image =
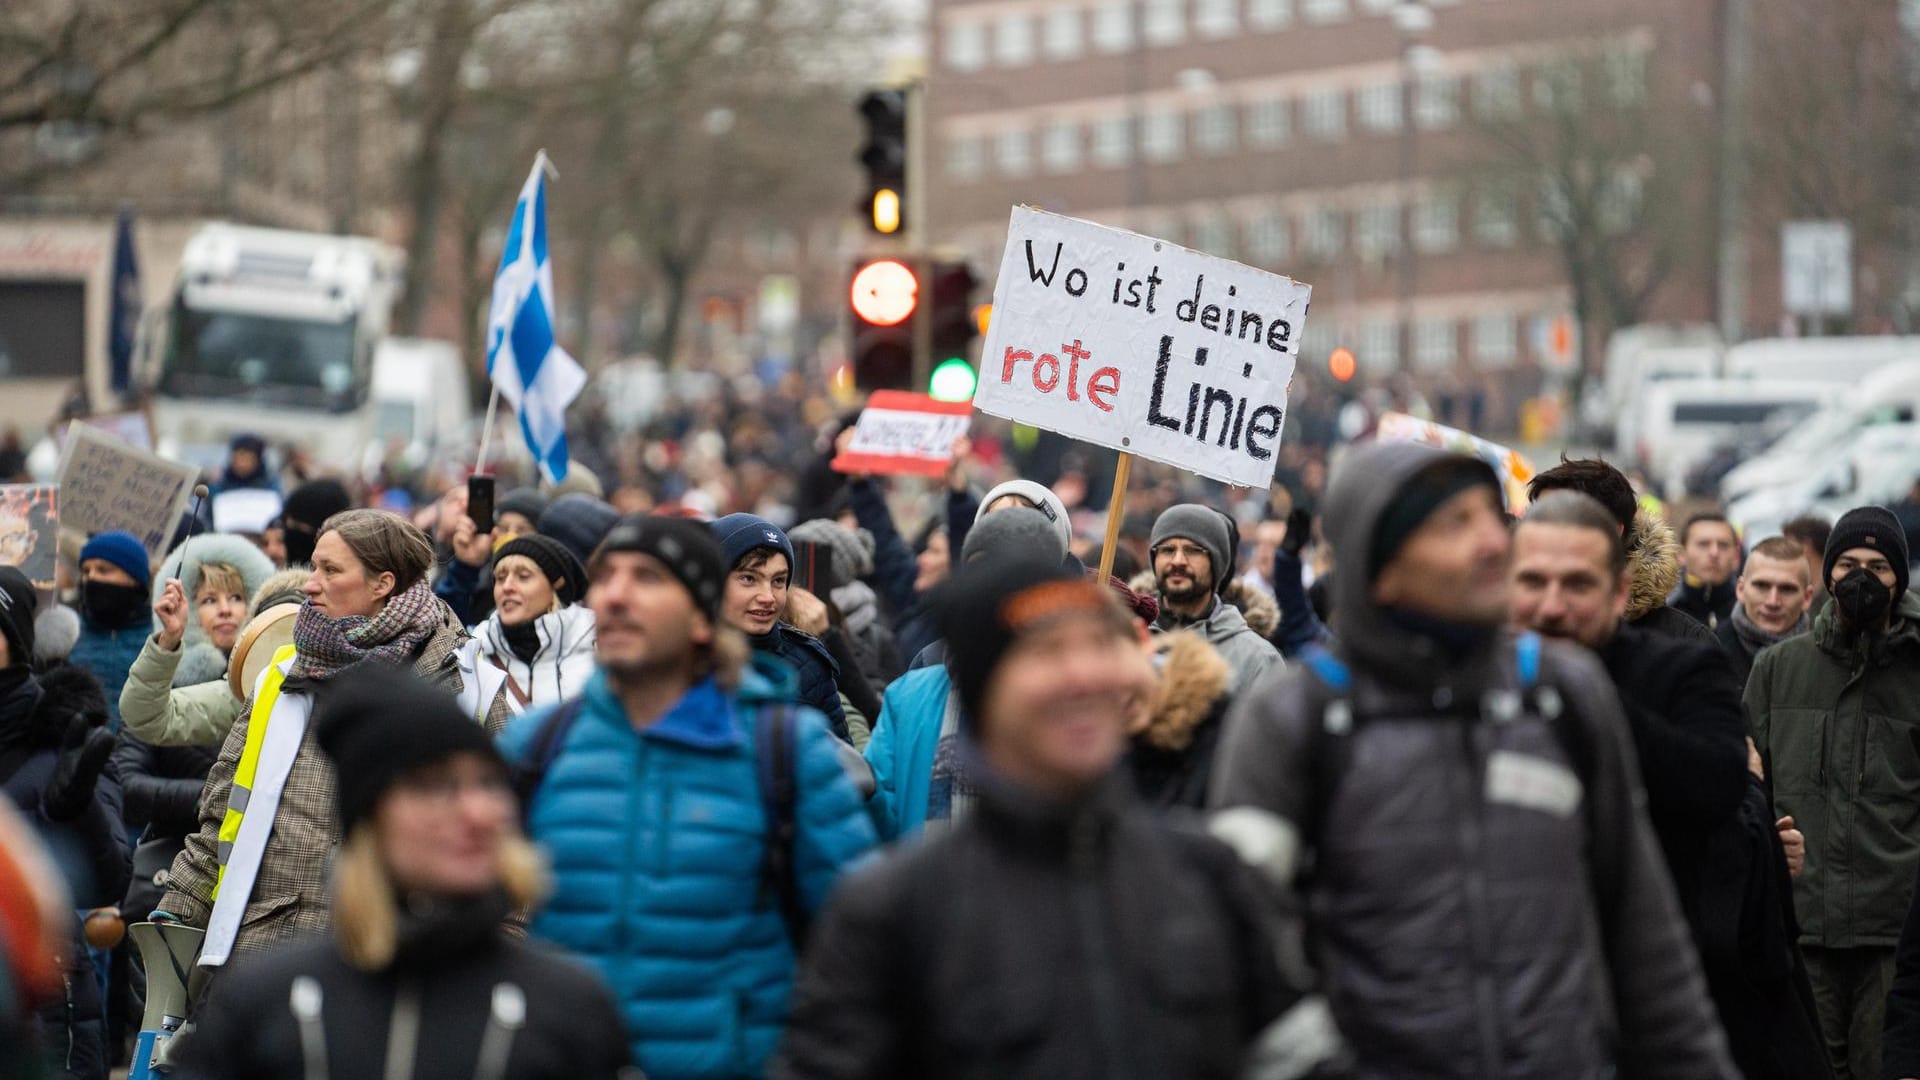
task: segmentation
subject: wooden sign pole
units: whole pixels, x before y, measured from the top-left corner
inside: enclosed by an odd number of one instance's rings
[[[1122,452],[1118,457],[1115,470],[1113,487],[1107,512],[1107,521],[1104,544],[1098,568],[1099,580],[1104,583],[1111,577],[1120,532],[1125,514],[1126,497],[1133,457],[1130,453]]]

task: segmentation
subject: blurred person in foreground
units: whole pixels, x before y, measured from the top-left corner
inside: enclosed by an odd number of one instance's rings
[[[1510,536],[1493,470],[1475,459],[1416,444],[1368,443],[1349,451],[1330,485],[1322,527],[1335,555],[1334,645],[1258,682],[1230,713],[1213,785],[1214,829],[1281,887],[1302,894],[1335,1021],[1358,1057],[1361,1077],[1545,1078],[1624,1076],[1722,1080],[1736,1076],[1650,826],[1625,718],[1598,661],[1577,647],[1506,632]]]
[[[1162,1077],[1239,1076],[1263,1030],[1303,999],[1304,971],[1291,983],[1279,970],[1275,923],[1256,879],[1224,844],[1168,826],[1137,800],[1123,768],[1129,716],[1142,707],[1154,683],[1140,628],[1108,590],[1054,558],[1017,555],[967,564],[946,585],[937,608],[967,720],[966,753],[975,759],[977,811],[948,831],[850,878],[829,906],[808,954],[786,1042],[770,1076],[827,1080]],[[1337,1051],[1325,1032],[1324,1009],[1310,998],[1271,1050],[1308,1057]]]
[[[507,914],[537,905],[547,882],[538,855],[520,834],[507,768],[487,735],[444,692],[392,669],[371,669],[330,697],[316,715],[317,743],[336,767],[340,847],[331,884],[333,915],[330,933],[248,958],[216,982],[198,1012],[196,1031],[182,1039],[177,1073],[185,1080],[325,1080],[398,1075],[493,1080],[606,1080],[632,1072],[618,1014],[600,981],[573,961],[529,947],[501,930]]]

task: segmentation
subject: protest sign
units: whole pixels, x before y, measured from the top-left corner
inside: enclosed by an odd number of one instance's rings
[[[61,526],[88,534],[106,530],[126,530],[140,539],[150,554],[159,555],[180,523],[187,499],[198,479],[197,469],[133,447],[97,429],[77,424],[71,427],[59,474]]]
[[[1457,429],[1397,412],[1381,414],[1376,427],[1376,437],[1383,442],[1419,442],[1479,458],[1493,468],[1502,485],[1508,511],[1518,514],[1528,503],[1527,487],[1534,474],[1533,465],[1516,451]]]
[[[832,467],[841,473],[943,475],[951,461],[953,443],[968,432],[972,409],[970,403],[941,401],[925,395],[894,391],[876,391],[871,395],[856,424],[854,434],[846,449],[833,460]]]
[[[1016,206],[993,300],[993,316],[983,349],[975,407],[987,413],[1154,460],[1235,485],[1265,488],[1271,482],[1291,378],[1310,299],[1310,287],[1287,278],[1126,231]]]
[[[54,589],[57,562],[58,490],[54,485],[0,485],[0,564],[19,568],[37,589]]]
[[[280,515],[284,501],[278,492],[269,489],[239,488],[216,494],[211,500],[213,524],[215,532],[263,533],[270,521]]]

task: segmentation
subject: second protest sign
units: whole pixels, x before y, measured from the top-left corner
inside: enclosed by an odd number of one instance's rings
[[[980,411],[1178,467],[1237,486],[1264,487],[1271,483],[1293,370],[1312,290],[1306,284],[1134,233],[1016,206],[993,300],[993,316],[983,349],[975,405]]]

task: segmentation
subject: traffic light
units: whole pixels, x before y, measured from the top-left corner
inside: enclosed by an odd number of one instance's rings
[[[935,261],[930,268],[929,303],[927,317],[931,320],[929,368],[931,372],[929,393],[942,400],[971,401],[976,380],[975,370],[969,359],[970,346],[979,332],[979,324],[972,300],[973,291],[979,283],[966,262]]]
[[[860,99],[857,109],[865,125],[866,137],[857,159],[864,168],[866,185],[857,211],[875,233],[890,235],[899,232],[906,220],[905,190],[907,158],[907,103],[906,90],[871,90]]]
[[[1333,349],[1328,360],[1329,372],[1336,381],[1343,382],[1351,381],[1357,371],[1357,361],[1353,352],[1342,345]]]
[[[881,389],[907,390],[911,387],[913,372],[913,316],[919,305],[919,280],[907,264],[892,258],[866,259],[855,266],[849,292],[850,312],[852,320],[851,351],[854,385],[863,392]]]

